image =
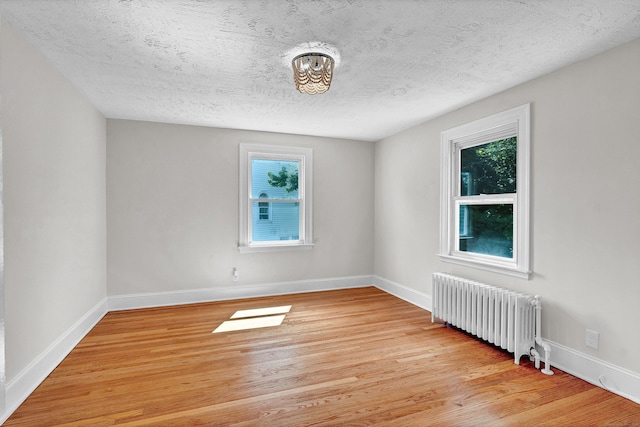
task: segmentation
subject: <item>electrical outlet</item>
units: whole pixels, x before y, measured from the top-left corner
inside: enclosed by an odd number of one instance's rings
[[[234,268],[232,274],[232,279],[235,283],[236,282],[239,280],[239,274],[237,268]]]
[[[599,332],[587,329],[586,332],[585,344],[586,346],[594,349],[598,349],[599,343]]]

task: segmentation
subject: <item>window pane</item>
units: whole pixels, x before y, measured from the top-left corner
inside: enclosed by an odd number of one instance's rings
[[[463,149],[460,154],[461,165],[460,170],[460,196],[487,194],[516,193],[516,165],[517,143],[516,136],[492,142]]]
[[[260,217],[261,202],[252,202],[252,234],[251,241],[256,242],[294,240],[299,240],[300,209],[298,202],[272,202],[270,205],[270,221],[261,220]]]
[[[493,204],[491,205],[460,205],[460,227],[459,250],[463,252],[469,252],[508,258],[513,258],[513,204]]]
[[[293,161],[268,160],[260,159],[252,159],[251,164],[251,198],[258,198],[260,194],[268,194],[268,198],[273,199],[298,199],[298,179],[299,161]]]

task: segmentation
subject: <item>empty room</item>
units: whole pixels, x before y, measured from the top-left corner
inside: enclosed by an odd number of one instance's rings
[[[9,426],[307,425],[488,426],[535,425],[640,425],[640,3],[636,0],[428,0],[211,0],[0,0],[0,299],[0,423]]]

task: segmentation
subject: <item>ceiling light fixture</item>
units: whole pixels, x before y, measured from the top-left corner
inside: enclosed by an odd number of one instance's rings
[[[330,56],[326,54],[314,52],[301,54],[292,59],[292,64],[296,89],[300,92],[312,95],[321,94],[329,90],[335,65],[334,59]]]

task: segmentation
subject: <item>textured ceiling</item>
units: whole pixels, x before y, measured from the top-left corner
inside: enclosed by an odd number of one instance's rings
[[[375,141],[441,114],[631,40],[640,37],[640,0],[631,0],[247,0],[0,0],[0,13],[53,63],[106,117],[358,139]],[[312,96],[296,92],[289,63],[297,48],[308,43],[321,43],[337,50],[340,58],[331,89],[325,94]]]

